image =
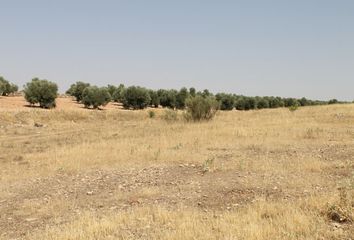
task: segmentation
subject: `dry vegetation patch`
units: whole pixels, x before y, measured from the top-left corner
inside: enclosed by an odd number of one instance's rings
[[[165,121],[163,109],[155,109],[156,116],[149,118],[149,110],[139,111],[117,110],[118,106],[110,105],[101,111],[86,110],[68,98],[58,100],[58,109],[48,110],[26,108],[20,97],[0,98],[0,239],[213,239],[350,239],[353,235],[354,144],[354,105],[342,105],[305,107],[293,112],[283,109],[242,112],[220,112],[212,122],[189,123],[180,118],[173,121]]]

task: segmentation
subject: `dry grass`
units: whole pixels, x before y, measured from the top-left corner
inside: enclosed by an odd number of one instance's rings
[[[353,224],[350,218],[353,210],[354,166],[354,105],[338,105],[301,108],[294,112],[284,109],[237,112],[220,112],[214,121],[200,123],[187,123],[182,120],[165,121],[163,109],[156,110],[156,117],[150,119],[147,111],[131,111],[117,110],[117,106],[110,105],[103,111],[85,110],[69,99],[58,99],[58,109],[52,110],[33,109],[24,107],[22,98],[0,98],[0,211],[4,213],[0,218],[0,238],[48,239],[348,239],[353,233]],[[349,216],[347,221],[335,223],[328,213],[334,209],[339,209]],[[337,188],[345,189],[348,200],[343,203]],[[44,127],[34,127],[35,123],[44,124]]]

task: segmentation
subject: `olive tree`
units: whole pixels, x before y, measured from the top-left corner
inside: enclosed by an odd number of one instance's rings
[[[90,86],[90,84],[88,83],[86,83],[79,81],[74,84],[72,84],[68,90],[65,92],[71,96],[75,97],[75,98],[77,102],[81,102],[81,101],[83,97],[83,92],[85,89],[86,88]]]
[[[123,97],[125,89],[125,86],[122,84],[120,84],[115,90],[112,96],[112,98],[114,102],[120,102],[120,104],[123,100]]]
[[[109,93],[108,89],[105,87],[89,86],[84,89],[82,93],[82,99],[81,101],[87,109],[91,107],[97,110],[100,106],[104,106],[108,104],[111,100],[111,96]]]
[[[160,101],[160,105],[163,107],[173,108],[172,109],[176,108],[177,102],[177,96],[178,92],[175,90],[173,89],[169,90],[161,89],[157,91]]]
[[[235,99],[233,95],[229,94],[221,93],[219,93],[215,96],[217,101],[219,101],[220,105],[220,109],[223,110],[232,110],[234,107],[235,103]]]
[[[149,106],[151,99],[149,93],[149,91],[145,88],[140,87],[136,86],[133,86],[126,88],[123,93],[123,97],[122,104],[123,102],[123,107],[127,109],[143,109]]]
[[[151,101],[150,99],[150,103],[149,105],[153,107],[158,108],[158,107],[160,103],[160,101],[157,91],[153,90],[149,90],[149,94]]]
[[[38,104],[42,108],[52,108],[56,106],[55,98],[56,100],[58,93],[58,87],[56,83],[51,82],[47,80],[41,80],[37,78],[33,78],[31,82],[27,83],[24,87],[24,92],[26,101],[28,102],[32,105]]]
[[[12,83],[11,83],[7,80],[0,76],[0,96],[8,96],[10,94],[14,93],[18,91],[18,86]]]

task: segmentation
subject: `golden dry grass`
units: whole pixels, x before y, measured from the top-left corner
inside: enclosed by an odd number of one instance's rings
[[[0,238],[45,239],[262,239],[349,239],[353,234],[353,223],[349,221],[353,215],[354,159],[354,105],[343,105],[306,107],[292,113],[287,109],[266,110],[243,112],[220,112],[212,122],[188,123],[182,120],[167,123],[163,118],[163,110],[158,109],[156,118],[150,119],[147,111],[131,111],[119,110],[113,104],[102,111],[85,110],[69,99],[59,99],[57,110],[43,110],[24,107],[20,98],[4,99],[0,98],[0,209],[3,213],[0,219]],[[348,219],[342,223],[336,223],[327,216],[331,205],[342,209]],[[338,187],[346,190],[347,200],[340,199]],[[45,124],[45,127],[34,127],[35,123]]]

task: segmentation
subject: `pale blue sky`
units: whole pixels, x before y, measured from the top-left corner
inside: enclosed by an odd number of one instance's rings
[[[222,91],[248,95],[274,95],[320,99],[337,98],[343,100],[354,100],[354,0],[249,0],[239,1],[216,0],[212,1],[182,0],[139,0],[114,1],[110,0],[0,0],[0,74],[21,86],[34,77],[44,78],[57,82],[63,92],[72,83],[79,80],[99,85],[114,84],[139,85],[151,88],[176,88],[193,86],[200,90],[206,88],[214,92]]]

